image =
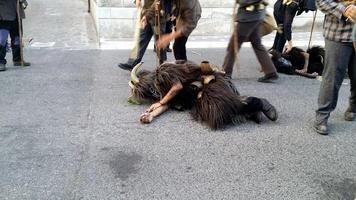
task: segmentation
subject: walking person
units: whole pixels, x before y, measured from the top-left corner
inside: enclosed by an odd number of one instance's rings
[[[186,49],[186,44],[189,36],[196,27],[198,22],[201,17],[201,6],[198,0],[171,0],[173,3],[172,14],[175,21],[175,30],[168,34],[162,35],[160,39],[157,43],[158,48],[165,48],[170,42],[174,40],[173,46],[173,50],[174,56],[176,60],[187,60]]]
[[[353,22],[356,21],[356,8],[355,3],[348,4],[347,1],[331,0],[317,0],[317,6],[325,15],[323,26],[323,33],[325,40],[325,58],[323,76],[320,88],[318,102],[318,107],[316,111],[316,116],[314,124],[314,128],[316,132],[323,135],[327,135],[329,133],[328,124],[328,118],[330,117],[330,113],[336,108],[338,97],[338,93],[343,81],[347,69],[349,74],[351,88],[350,89],[351,94],[349,100],[349,105],[344,115],[344,119],[347,121],[352,121],[355,119],[356,111],[356,61],[355,50],[352,43],[352,32]]]
[[[272,51],[273,49],[281,53],[283,53],[284,48],[287,41],[286,50],[286,52],[288,52],[292,49],[293,45],[292,38],[292,25],[294,18],[295,17],[299,7],[299,0],[277,0],[274,5],[274,12],[273,12],[277,25],[282,28],[281,32],[277,31],[275,36],[274,43],[271,49]]]
[[[17,10],[18,3],[20,3],[19,8],[20,6],[20,15],[21,21],[25,17],[24,8],[24,4],[27,5],[27,2],[24,0],[20,1],[16,0],[8,0],[4,1],[0,1],[0,71],[5,71],[6,69],[7,60],[5,59],[6,55],[7,42],[9,35],[11,40],[11,46],[13,58],[13,66],[22,66],[21,60],[23,60],[21,53],[20,38],[19,22]],[[30,62],[24,62],[23,65],[26,66],[30,66]]]
[[[260,82],[272,82],[279,78],[275,66],[270,58],[268,53],[264,46],[262,45],[260,31],[260,26],[266,14],[266,10],[267,2],[260,0],[236,0],[239,5],[237,13],[237,21],[236,28],[237,34],[232,34],[227,49],[223,65],[223,69],[225,70],[227,76],[232,77],[233,66],[235,62],[235,57],[236,57],[234,49],[236,45],[234,44],[237,38],[237,50],[238,52],[243,42],[251,42],[254,51],[265,75],[257,80]]]
[[[118,66],[122,69],[131,71],[135,65],[137,65],[142,59],[148,46],[151,39],[154,36],[156,42],[158,38],[158,33],[154,32],[157,30],[154,26],[159,26],[155,22],[155,5],[158,1],[161,3],[160,8],[161,8],[159,12],[160,16],[160,34],[164,34],[166,27],[166,22],[169,18],[171,9],[165,3],[171,0],[144,0],[141,16],[141,24],[142,26],[139,31],[139,38],[136,45],[132,50],[129,58],[126,63],[119,63]],[[162,63],[167,60],[166,52],[166,48],[160,48],[159,63]],[[141,7],[141,0],[136,0],[135,2],[137,8]]]

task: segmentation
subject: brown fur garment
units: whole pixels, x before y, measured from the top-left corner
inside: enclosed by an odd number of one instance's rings
[[[180,82],[183,86],[197,80],[200,80],[200,66],[196,64],[191,62],[187,62],[183,63],[178,61],[179,62],[173,63],[168,62],[164,63],[157,68],[155,72],[155,86],[160,92],[163,96],[168,93],[168,92],[175,83]]]
[[[142,102],[154,102],[160,100],[160,96],[161,96],[158,91],[154,86],[154,84],[155,74],[146,70],[143,70],[138,73],[139,83],[136,83],[134,89],[132,89],[132,94],[134,98]]]
[[[213,129],[219,129],[223,127],[228,124],[233,123],[237,121],[245,121],[245,116],[240,114],[240,112],[244,104],[236,89],[233,85],[230,80],[223,75],[215,74],[215,80],[212,80],[209,84],[205,85],[202,91],[202,98],[198,99],[195,107],[192,112],[193,119],[207,123],[208,126]]]

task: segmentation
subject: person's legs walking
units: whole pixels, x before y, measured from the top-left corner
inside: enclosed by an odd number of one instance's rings
[[[153,31],[150,24],[147,23],[144,28],[140,30],[140,34],[139,39],[137,50],[134,49],[135,52],[131,52],[128,61],[125,63],[120,63],[118,66],[123,69],[126,70],[132,70],[135,65],[139,63],[142,59],[149,43],[153,35]]]
[[[167,56],[166,51],[167,53],[166,49],[167,50],[166,48],[162,48],[161,50],[160,48],[159,63],[160,64],[164,63],[163,62],[167,60]],[[160,27],[161,33],[159,34],[163,35],[166,31],[166,24],[161,24]],[[156,35],[154,37],[155,39],[154,43],[155,41],[155,45],[157,40],[158,40],[158,35]],[[154,30],[154,26],[151,26],[152,30]]]
[[[332,41],[325,39],[325,60],[323,74],[323,79],[321,83],[318,101],[318,108],[316,111],[316,117],[314,127],[317,132],[321,134],[328,134],[327,122],[331,112],[336,108],[338,97],[338,93],[345,75],[346,69],[349,63],[349,59],[351,55],[350,48],[347,44]]]
[[[22,65],[21,61],[23,58],[21,59],[21,50],[19,26],[17,19],[15,21],[11,21],[10,36],[11,42],[11,46],[13,58],[13,62],[14,66],[20,66]],[[28,62],[24,62],[23,60],[23,65],[25,66],[29,66],[32,65]]]
[[[250,36],[251,31],[249,23],[240,23],[236,25],[236,31],[238,32],[231,35],[226,52],[225,58],[224,59],[223,68],[227,76],[231,78],[232,74],[233,68],[237,54],[239,51],[241,47],[243,42],[248,40],[249,34]],[[237,48],[236,46],[235,41],[236,34],[237,36]],[[234,51],[236,50],[237,52]]]
[[[6,54],[6,50],[7,40],[9,33],[10,32],[6,29],[0,29],[0,71],[5,71],[6,69],[6,64],[7,62],[5,58]]]
[[[266,75],[258,79],[259,82],[271,82],[274,80],[278,79],[278,75],[275,67],[267,51],[263,45],[260,36],[259,32],[260,24],[258,21],[254,26],[254,29],[250,36],[250,41],[257,58],[261,66],[262,70],[265,74]]]
[[[355,50],[354,50],[352,55],[351,56],[350,62],[348,66],[348,73],[350,80],[350,91],[349,106],[346,111],[344,115],[345,120],[348,121],[352,121],[355,119],[356,115],[356,67],[355,69],[356,63],[356,59]]]
[[[181,36],[181,37],[176,38],[173,45],[173,50],[174,56],[176,60],[187,60],[186,49],[186,43],[188,39],[189,38],[185,36]]]

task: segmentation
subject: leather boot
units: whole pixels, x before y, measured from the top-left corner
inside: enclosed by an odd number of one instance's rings
[[[261,98],[262,106],[262,111],[265,116],[272,121],[276,121],[278,118],[278,114],[276,108],[265,99]]]
[[[356,110],[355,106],[351,106],[351,104],[347,109],[344,114],[344,119],[347,121],[354,121],[356,117]]]
[[[12,45],[12,49],[13,61],[13,65],[16,66],[21,66],[21,53],[20,46],[18,45]],[[30,66],[31,64],[31,63],[23,61],[23,66]]]

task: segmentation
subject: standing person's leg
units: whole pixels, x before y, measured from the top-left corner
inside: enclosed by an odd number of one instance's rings
[[[5,71],[6,69],[6,64],[7,62],[5,58],[6,54],[6,49],[7,41],[9,33],[10,32],[6,29],[0,28],[0,71]]]
[[[10,35],[11,42],[11,46],[13,58],[14,65],[16,64],[14,63],[19,63],[21,66],[21,55],[19,30],[17,18],[16,20],[11,22]]]
[[[172,30],[173,24],[171,20],[169,20],[166,22],[165,33],[168,34],[172,32]],[[168,44],[166,48],[166,52],[172,52],[172,49],[169,48],[170,44]]]
[[[163,62],[167,60],[166,49],[167,48],[162,48],[161,50],[160,48],[159,63],[160,64],[164,63]],[[160,26],[160,30],[161,34],[160,32],[161,35],[165,34],[166,30],[166,24],[164,23],[165,24],[161,24]],[[154,39],[155,37],[155,45],[157,40],[158,40],[158,37],[155,33]],[[154,30],[154,26],[151,26],[151,29]],[[156,56],[157,58],[157,55]]]
[[[181,37],[176,38],[173,45],[173,50],[174,56],[176,60],[187,60],[186,49],[186,43],[188,39],[189,38],[185,36],[181,36]]]
[[[323,73],[322,75],[323,79],[321,83],[320,88],[318,102],[318,108],[316,111],[316,118],[314,126],[315,130],[320,134],[326,135],[328,132],[327,122],[331,112],[336,108],[338,97],[338,93],[345,75],[346,69],[349,63],[352,53],[350,44],[346,44],[332,41],[325,39],[325,60]]]
[[[271,49],[273,49],[279,51],[281,54],[282,52],[277,49],[280,49],[280,40],[284,37],[283,32],[276,31],[276,35],[275,36],[273,45]],[[274,12],[274,17],[278,26],[278,27],[282,27],[283,25],[283,21],[278,19],[278,15],[277,17],[275,13]]]
[[[237,54],[239,51],[241,47],[243,42],[248,40],[249,34],[250,36],[251,31],[249,23],[241,23],[241,22],[236,25],[237,34],[232,34],[230,38],[226,52],[225,58],[224,59],[223,68],[227,76],[231,78],[232,74],[233,68]],[[236,48],[237,52],[236,53],[234,49],[235,43],[235,36],[237,35],[237,43],[238,43]]]
[[[274,80],[278,79],[278,74],[276,73],[276,69],[267,51],[263,45],[260,36],[259,32],[260,26],[260,22],[256,22],[253,24],[251,24],[251,28],[253,28],[253,30],[250,36],[250,41],[257,58],[265,75],[257,80],[260,82],[271,82]]]
[[[134,55],[132,51],[127,62],[125,63],[121,63],[118,65],[121,69],[128,70],[132,70],[135,65],[139,63],[142,59],[149,43],[153,35],[153,30],[151,29],[151,25],[148,23],[147,23],[144,28],[140,30],[139,40],[137,50],[137,54],[135,51]],[[136,55],[136,57],[132,56],[135,55]]]
[[[348,66],[348,73],[350,80],[350,94],[351,92],[349,99],[349,106],[346,111],[344,115],[345,120],[349,121],[353,121],[355,119],[356,115],[356,67],[355,69],[356,63],[356,59],[355,50],[353,50],[353,54],[351,56],[350,62]]]
[[[19,24],[17,18],[15,21],[11,21],[10,24],[10,32],[11,46],[13,58],[13,62],[14,66],[20,66],[22,65],[21,60],[23,60],[23,66],[29,66],[32,64],[24,61],[22,57],[21,59],[21,50],[20,37]],[[22,29],[22,27],[20,28]],[[22,32],[24,31],[20,31]]]

